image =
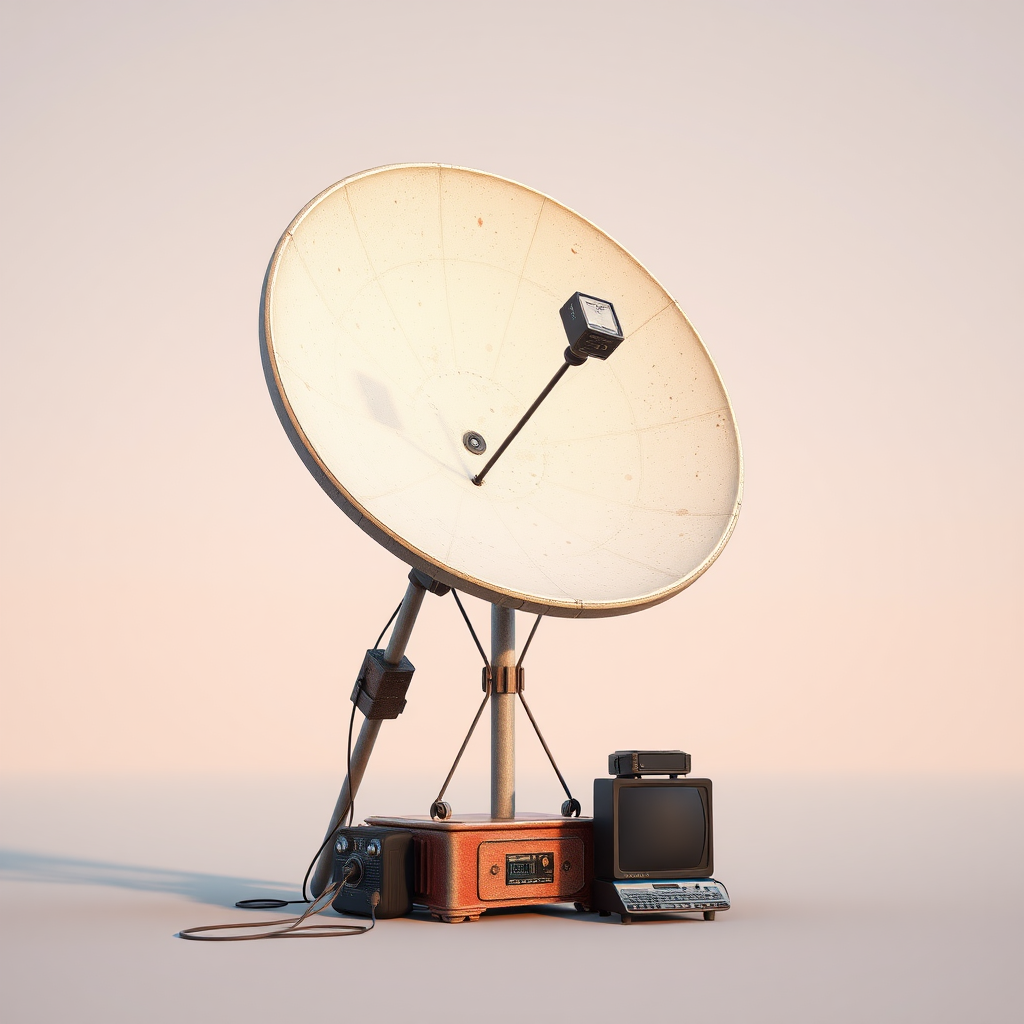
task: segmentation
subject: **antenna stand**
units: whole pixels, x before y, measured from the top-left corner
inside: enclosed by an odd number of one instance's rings
[[[491,604],[491,657],[489,662],[460,601],[459,607],[485,662],[482,676],[484,698],[428,816],[369,816],[366,823],[373,827],[402,829],[412,833],[415,852],[415,903],[425,907],[434,918],[448,922],[474,921],[490,908],[566,902],[589,907],[594,858],[593,820],[579,818],[580,806],[567,792],[561,817],[548,814],[515,816],[514,724],[517,698],[521,699],[524,677],[522,662],[540,620],[538,616],[517,664],[515,653],[515,610]],[[491,815],[472,814],[454,816],[443,797],[488,702],[491,707]],[[538,736],[550,759],[550,751],[538,730]],[[536,723],[524,702],[527,713],[536,729]]]
[[[325,836],[325,840],[343,826],[368,764],[383,718],[365,717],[351,754],[350,774],[346,775]],[[400,666],[418,614],[427,590],[443,593],[448,590],[414,569],[410,572],[408,587],[382,660],[390,666]],[[310,888],[315,897],[319,897],[329,884],[333,858],[333,850],[328,844],[321,854],[312,877]],[[353,702],[360,687],[358,683]]]

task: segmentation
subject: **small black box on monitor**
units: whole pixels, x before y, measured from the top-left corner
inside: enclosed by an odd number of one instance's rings
[[[609,774],[617,776],[665,775],[688,775],[691,769],[691,759],[689,754],[680,750],[630,750],[615,752],[609,755]]]
[[[712,782],[708,779],[652,779],[623,777],[611,779],[596,779],[594,783],[594,819],[595,877],[611,880],[636,878],[653,879],[707,878],[713,874]]]

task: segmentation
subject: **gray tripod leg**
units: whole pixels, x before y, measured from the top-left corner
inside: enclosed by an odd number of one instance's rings
[[[351,774],[346,776],[336,803],[325,838],[334,834],[343,825],[367,767],[383,719],[368,717],[363,722],[351,755]],[[401,663],[425,595],[428,589],[443,593],[449,588],[441,588],[427,577],[413,570],[410,574],[410,581],[389,642],[383,657],[389,665],[396,666]],[[310,888],[315,897],[319,896],[329,884],[333,859],[333,847],[328,843],[320,856],[313,874]]]

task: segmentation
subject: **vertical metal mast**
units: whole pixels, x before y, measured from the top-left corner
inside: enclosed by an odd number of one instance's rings
[[[491,713],[491,784],[490,813],[492,819],[511,820],[515,815],[515,711],[516,705],[515,610],[491,604],[491,665],[494,690],[490,699]]]

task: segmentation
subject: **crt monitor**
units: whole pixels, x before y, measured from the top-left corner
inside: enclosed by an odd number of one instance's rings
[[[712,788],[709,779],[683,779],[614,778],[594,780],[595,876],[609,880],[635,878],[702,878],[713,874]]]

